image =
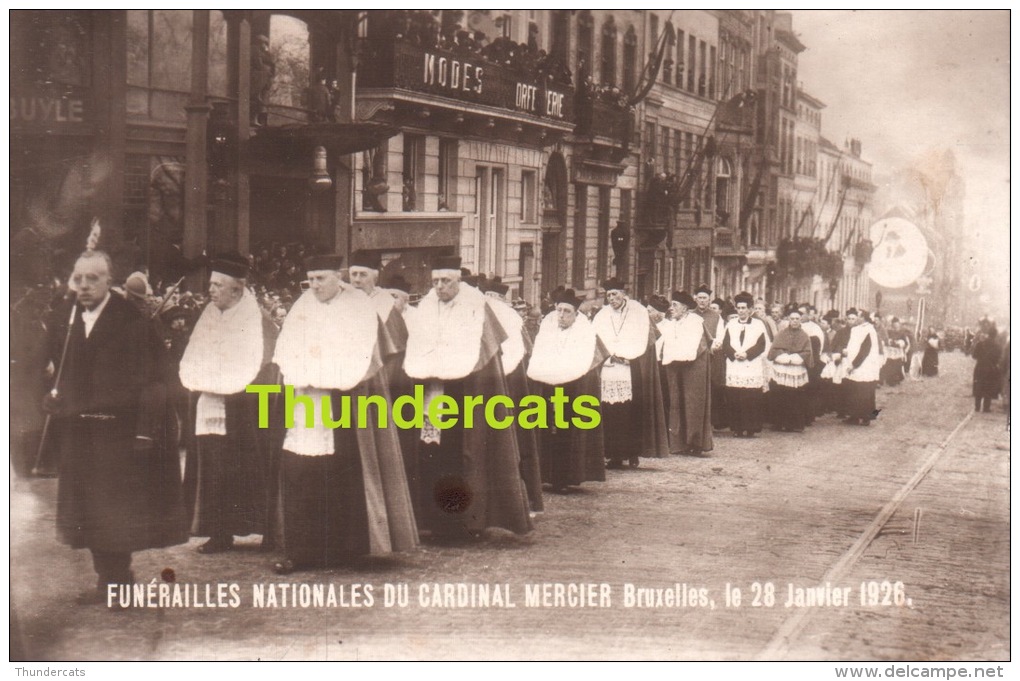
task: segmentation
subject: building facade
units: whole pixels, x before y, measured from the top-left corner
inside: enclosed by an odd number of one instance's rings
[[[632,223],[638,162],[632,154],[633,116],[622,90],[636,83],[643,47],[641,13],[548,11],[384,12],[273,10],[113,10],[14,13],[12,53],[12,216],[15,252],[35,253],[43,242],[65,259],[81,249],[94,217],[103,225],[102,247],[113,251],[121,274],[145,265],[155,280],[172,280],[201,254],[230,249],[252,254],[270,244],[299,243],[309,251],[379,250],[392,273],[405,273],[420,292],[427,283],[423,265],[429,252],[458,252],[470,269],[503,277],[517,295],[534,302],[558,284],[594,291],[597,281],[630,264],[610,247],[610,231]]]
[[[760,110],[765,101],[759,97],[758,11],[742,10],[720,10],[719,15],[719,81],[724,92],[723,103],[716,121],[717,157],[715,161],[715,208],[716,226],[714,235],[712,284],[717,296],[729,298],[744,290],[764,285],[762,260],[768,256],[760,248],[760,227],[763,223],[761,191],[763,163],[768,164],[769,154],[765,136],[758,133]],[[752,283],[748,252],[753,250],[756,277]]]
[[[699,283],[710,279],[712,245],[715,222],[715,137],[718,110],[725,91],[719,82],[718,59],[719,22],[715,12],[697,10],[650,10],[645,13],[646,44],[655,47],[658,70],[640,105],[641,123],[641,171],[635,253],[635,290],[641,298],[656,293],[667,295],[674,289],[692,289]]]
[[[602,280],[616,274],[640,297],[709,282],[723,298],[744,290],[771,300],[796,295],[823,304],[861,303],[863,224],[869,220],[870,166],[860,158],[860,144],[837,149],[821,138],[821,103],[795,86],[801,45],[789,15],[769,10],[451,10],[320,11],[286,10],[83,10],[66,12],[19,11],[12,14],[11,166],[12,248],[24,270],[45,269],[39,259],[64,260],[79,251],[95,217],[103,227],[103,243],[125,272],[147,266],[154,281],[174,281],[203,254],[228,249],[255,254],[275,244],[300,244],[307,252],[371,250],[383,257],[384,279],[401,275],[420,293],[428,287],[428,257],[435,253],[458,253],[470,270],[502,278],[514,295],[534,304],[561,284],[594,294]],[[836,284],[789,278],[779,263],[783,240],[825,237],[827,250],[849,254]]]
[[[636,76],[637,58],[641,50],[636,13],[544,10],[364,12],[359,19],[359,59],[355,92],[357,120],[378,121],[397,127],[400,133],[354,158],[354,197],[350,247],[380,251],[387,271],[405,276],[419,291],[428,286],[427,255],[431,252],[457,252],[469,270],[502,279],[515,295],[533,304],[559,284],[593,292],[600,279],[616,273],[609,232],[632,221],[636,163],[630,152],[633,122],[622,91]]]
[[[351,16],[341,12],[222,10],[111,10],[66,12],[24,11],[12,13],[13,31],[12,54],[12,221],[29,228],[73,257],[83,246],[93,217],[100,219],[102,247],[112,252],[119,271],[148,266],[153,281],[173,280],[203,254],[227,249],[248,253],[268,242],[301,242],[316,250],[329,250],[346,240],[349,190],[343,158],[351,149],[391,132],[374,127],[352,130],[349,117],[309,108],[311,74],[336,84],[332,97],[341,113],[350,105]],[[38,64],[61,62],[61,74]],[[50,188],[38,181],[42,167]]]
[[[870,256],[869,228],[872,222],[875,187],[873,183],[871,164],[862,158],[862,146],[859,140],[849,140],[842,150],[822,135],[822,112],[826,105],[802,89],[798,89],[793,163],[795,172],[792,222],[784,233],[785,249],[793,242],[801,247],[783,252],[803,259],[808,267],[790,271],[788,267],[779,288],[780,299],[809,303],[821,310],[833,309],[844,310],[851,306],[876,309],[869,295],[867,267]]]

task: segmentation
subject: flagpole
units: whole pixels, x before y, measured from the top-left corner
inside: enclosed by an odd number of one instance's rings
[[[67,333],[65,337],[53,387],[49,393],[49,397],[54,400],[59,398],[59,387],[67,353],[71,334],[73,329],[77,310],[77,305],[76,301],[72,304]],[[53,414],[48,413],[45,418],[35,461],[31,472],[33,476],[42,476],[44,473],[41,467],[47,438]]]

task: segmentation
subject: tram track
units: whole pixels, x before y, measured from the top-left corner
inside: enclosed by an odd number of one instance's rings
[[[836,560],[819,581],[819,584],[843,583],[873,541],[879,536],[907,498],[930,473],[943,456],[951,443],[965,426],[972,420],[974,413],[970,411],[935,448],[933,452],[923,461],[909,480],[898,489],[852,545]],[[805,630],[816,609],[805,608],[795,610],[780,626],[757,658],[763,661],[784,659]]]

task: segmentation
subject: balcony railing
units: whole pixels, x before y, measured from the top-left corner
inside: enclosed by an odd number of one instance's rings
[[[392,88],[436,96],[450,100],[450,107],[461,108],[480,105],[558,122],[574,123],[574,92],[572,87],[538,78],[534,72],[526,73],[506,65],[490,61],[478,53],[458,52],[438,47],[424,47],[402,39],[385,40],[366,40],[362,43],[358,73],[358,88]]]
[[[626,147],[630,145],[634,129],[634,112],[628,108],[598,100],[589,103],[582,101],[578,103],[578,120],[577,133],[610,138],[617,141]],[[585,109],[590,106],[590,112]]]

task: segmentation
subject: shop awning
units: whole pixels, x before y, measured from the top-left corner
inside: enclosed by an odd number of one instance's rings
[[[250,153],[259,160],[270,161],[289,161],[308,162],[314,149],[319,146],[325,147],[331,157],[358,152],[373,148],[400,131],[396,126],[371,122],[337,123],[323,122],[258,128],[250,143]]]

